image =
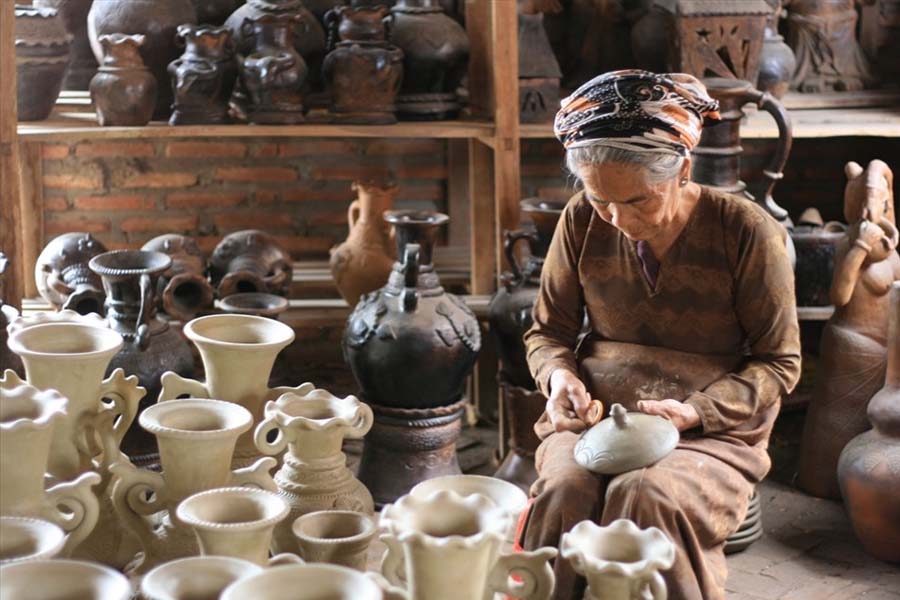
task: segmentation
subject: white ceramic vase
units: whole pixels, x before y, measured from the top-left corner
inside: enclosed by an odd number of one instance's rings
[[[337,510],[326,510],[309,513],[299,517],[293,521],[292,530],[297,542],[300,556],[308,563],[327,563],[349,567],[362,572],[366,571],[369,546],[379,531],[372,516],[358,512]]]
[[[132,588],[127,578],[115,570],[95,563],[69,560],[41,560],[0,566],[0,600],[24,600],[28,599],[55,600],[129,600],[132,596]]]
[[[651,596],[655,600],[665,600],[667,592],[665,583],[659,571],[670,568],[674,562],[675,550],[673,542],[659,528],[640,529],[629,519],[619,519],[604,528],[591,521],[582,521],[562,536],[560,548],[561,557],[571,563],[574,570],[587,579],[588,589],[585,596],[585,600],[642,600]]]
[[[293,391],[301,394],[313,389],[312,384],[304,384],[296,388],[284,387],[269,389],[268,382],[277,354],[294,340],[294,330],[283,323],[267,318],[249,315],[229,314],[204,316],[188,322],[183,329],[184,335],[196,345],[200,353],[206,376],[205,383],[184,378],[171,371],[161,376],[162,388],[159,401],[172,399],[185,394],[199,398],[213,398],[238,404],[249,410],[256,425],[262,419],[264,403],[268,400],[273,400],[284,393]],[[240,437],[234,456],[235,466],[245,466],[260,456],[259,450],[254,446],[252,433]]]
[[[347,510],[371,514],[375,508],[371,494],[346,466],[346,458],[342,451],[343,439],[361,439],[371,428],[374,419],[371,409],[353,396],[339,398],[322,389],[314,389],[304,393],[287,393],[265,405],[265,419],[256,427],[255,443],[264,454],[279,454],[285,450],[284,463],[274,477],[280,493],[291,507],[290,518],[276,528],[274,545],[277,552],[298,552],[297,540],[292,531],[292,523],[297,517],[311,512],[330,509]],[[273,432],[277,434],[271,443],[267,437]]]
[[[406,587],[409,600],[457,600],[461,598],[476,600],[489,600],[499,593],[526,600],[545,600],[551,597],[554,585],[554,575],[548,563],[558,552],[552,548],[543,548],[536,551],[507,554],[499,552],[509,526],[510,515],[485,496],[475,494],[463,497],[452,491],[439,491],[424,498],[407,495],[382,510],[380,525],[383,534],[381,538],[388,548],[382,567],[382,573],[392,585]]]
[[[141,593],[144,600],[194,600],[219,598],[224,589],[233,583],[261,572],[263,568],[253,563],[235,558],[218,556],[201,556],[175,560],[156,567],[144,576],[141,582]]]
[[[251,427],[252,417],[246,409],[234,403],[205,399],[190,398],[169,401],[150,406],[140,414],[139,424],[157,437],[162,474],[137,468],[125,460],[112,466],[116,478],[112,496],[115,509],[124,523],[140,539],[143,555],[127,567],[129,573],[142,574],[161,563],[198,554],[199,548],[191,529],[179,521],[176,515],[176,508],[182,500],[198,492],[226,486],[251,485],[274,491],[275,485],[269,473],[276,463],[271,457],[260,458],[252,467],[231,470],[233,452],[239,436]],[[161,524],[154,524],[148,517],[165,510]],[[153,493],[153,499],[148,501],[148,491]]]
[[[22,517],[0,516],[0,566],[14,563],[55,558],[61,551],[66,540],[65,532],[58,526],[48,521]]]

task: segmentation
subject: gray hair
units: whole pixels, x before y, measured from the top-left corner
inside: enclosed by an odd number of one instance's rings
[[[684,157],[669,151],[658,151],[652,150],[639,152],[598,142],[587,146],[569,148],[566,152],[566,166],[572,175],[578,178],[578,168],[582,166],[610,162],[633,164],[644,168],[647,183],[654,184],[669,180],[678,176],[684,163]]]

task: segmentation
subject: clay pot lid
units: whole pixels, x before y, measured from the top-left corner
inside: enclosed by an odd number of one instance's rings
[[[620,404],[613,404],[610,410],[610,415],[582,434],[575,446],[574,451],[575,460],[581,466],[595,473],[614,475],[652,465],[666,456],[675,448],[680,438],[679,432],[670,421],[662,417],[635,412],[630,413]]]

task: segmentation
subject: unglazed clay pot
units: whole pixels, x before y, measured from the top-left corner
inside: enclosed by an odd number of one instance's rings
[[[669,420],[655,415],[648,415],[637,412],[629,414],[621,404],[613,404],[610,410],[610,416],[595,425],[582,434],[574,448],[575,460],[581,466],[595,473],[614,475],[641,468],[654,464],[669,454],[676,446],[680,438],[679,432]]]
[[[226,20],[225,24],[231,31],[239,53],[248,54],[254,48],[254,39],[251,30],[244,29],[243,25],[248,19],[253,20],[263,16],[293,15],[298,18],[297,25],[292,32],[293,47],[309,65],[318,67],[325,53],[325,33],[319,21],[304,5],[303,0],[249,0],[240,7]]]
[[[324,598],[331,600],[407,600],[403,595],[387,595],[374,573],[363,574],[345,567],[323,564],[304,564],[306,565],[286,566],[267,570],[232,584],[223,593],[220,600],[245,600],[249,598],[256,600],[320,600]]]
[[[152,239],[144,244],[141,249],[146,251],[161,252],[170,256],[173,264],[159,277],[159,307],[167,314],[176,319],[187,321],[193,318],[201,310],[211,307],[213,303],[214,290],[205,277],[206,265],[206,256],[198,246],[193,238],[178,234],[165,234]]]
[[[44,120],[50,115],[60,91],[69,60],[71,35],[67,33],[64,22],[55,9],[15,5],[15,34],[17,113],[19,121],[31,121]]]
[[[162,380],[163,385],[160,400],[168,400],[185,394],[194,397],[208,397],[235,403],[245,407],[253,417],[253,425],[262,421],[265,403],[291,391],[302,395],[314,389],[310,382],[294,388],[288,387],[269,388],[268,381],[276,355],[294,339],[293,328],[271,319],[256,316],[231,314],[200,317],[186,324],[183,334],[196,345],[200,353],[206,378],[204,382],[183,378],[174,373],[166,373]],[[249,431],[238,440],[234,461],[236,466],[245,466],[259,457],[260,451],[253,445],[253,434]]]
[[[357,439],[363,437],[372,426],[373,419],[372,410],[352,396],[338,398],[323,389],[313,389],[301,394],[289,392],[266,404],[264,420],[257,426],[254,438],[257,448],[266,454],[277,455],[286,450],[283,467],[274,475],[280,494],[290,506],[290,518],[276,528],[274,546],[276,552],[298,552],[297,541],[291,528],[296,517],[314,511],[330,509],[343,509],[370,514],[374,511],[372,496],[363,484],[355,478],[346,465],[346,458],[341,450],[343,439]],[[271,432],[278,432],[272,443],[267,441]]]
[[[885,386],[868,402],[867,415],[873,428],[850,441],[840,455],[837,472],[842,495],[856,533],[867,552],[879,559],[891,562],[900,562],[900,465],[900,282],[894,282],[891,289],[888,341],[888,356]]]
[[[796,226],[789,230],[796,251],[797,259],[795,270],[795,291],[798,306],[827,306],[831,304],[829,293],[833,275],[835,254],[838,244],[846,235],[846,225],[836,222],[822,223],[820,217],[817,223],[806,223],[802,214]],[[811,208],[803,214],[810,214]]]
[[[380,539],[389,547],[381,571],[391,584],[406,588],[410,600],[455,600],[461,598],[491,598],[493,593],[506,593],[515,598],[549,600],[554,586],[554,577],[548,561],[556,557],[557,551],[549,547],[530,552],[502,553],[500,549],[509,526],[510,516],[487,498],[478,494],[462,497],[451,491],[439,491],[425,499],[408,494],[382,511],[380,525],[383,534]]]
[[[618,519],[606,527],[601,527],[591,521],[582,521],[569,532],[563,534],[560,546],[561,558],[569,561],[576,572],[587,579],[589,585],[584,600],[642,600],[651,596],[655,600],[665,600],[667,593],[665,582],[659,572],[671,568],[675,558],[675,546],[662,531],[654,527],[641,530],[629,519]]]
[[[136,468],[126,461],[120,461],[111,467],[116,477],[113,493],[113,504],[122,521],[141,541],[143,555],[127,567],[130,573],[141,574],[158,565],[173,559],[196,555],[198,547],[192,533],[175,515],[176,508],[182,500],[201,491],[228,486],[252,485],[271,490],[276,488],[269,473],[276,463],[272,458],[260,458],[252,467],[232,471],[231,462],[236,442],[240,434],[250,429],[253,419],[247,410],[235,404],[216,400],[190,398],[163,402],[150,407],[140,415],[140,425],[158,439],[162,474]],[[155,526],[147,517],[162,510],[166,511],[160,523]],[[153,492],[153,500],[147,500],[147,492]]]
[[[329,264],[337,289],[350,306],[355,306],[363,295],[383,287],[387,282],[393,266],[395,252],[388,225],[383,218],[384,213],[392,208],[398,189],[396,185],[357,181],[353,186],[359,197],[351,203],[348,210],[349,237],[343,242],[332,249]]]
[[[94,0],[34,0],[33,5],[42,8],[53,8],[57,10],[62,18],[68,33],[72,36],[71,47],[71,57],[63,83],[63,90],[87,90],[90,81],[97,69],[98,65],[90,46],[87,29],[87,15]]]
[[[44,247],[35,264],[35,283],[40,295],[57,310],[71,309],[83,315],[91,313],[104,314],[105,295],[100,278],[87,267],[90,259],[108,250],[88,232],[73,232],[57,236]]]
[[[142,578],[140,590],[144,600],[194,600],[208,598],[218,598],[225,588],[233,583],[264,571],[262,567],[247,561],[230,557],[214,556],[198,556],[175,560],[156,567]]]
[[[49,521],[24,517],[0,516],[0,566],[15,563],[43,560],[55,558],[62,550],[66,539],[65,532],[57,525]]]
[[[378,530],[372,517],[355,511],[339,510],[326,510],[308,513],[293,520],[292,531],[296,539],[300,556],[308,563],[326,563],[345,566],[362,572],[366,571],[368,550],[371,543],[376,537]]]
[[[224,313],[252,315],[276,319],[289,308],[289,301],[285,298],[277,295],[261,292],[247,292],[232,294],[220,300],[218,306]]]
[[[177,26],[196,23],[196,12],[190,0],[95,0],[88,16],[88,32],[94,54],[100,62],[103,55],[98,38],[105,33],[142,34],[147,38],[140,50],[143,61],[156,79],[158,92],[154,112],[155,118],[166,118],[170,114],[173,97],[168,81],[167,66],[181,54],[175,42]]]
[[[767,0],[774,10],[768,17],[764,33],[764,38],[760,58],[760,64],[756,87],[763,92],[768,92],[777,98],[782,98],[789,88],[797,64],[792,48],[785,43],[784,39],[778,32],[778,25],[782,12],[782,0]]]
[[[185,47],[184,54],[168,65],[168,70],[175,97],[173,113],[169,121],[170,125],[205,124],[220,124],[228,121],[229,103],[237,78],[237,70],[230,30],[224,27],[211,27],[207,25],[181,25],[177,31],[177,41]]]
[[[268,292],[284,296],[288,295],[293,274],[291,257],[272,236],[258,230],[243,230],[226,235],[215,248],[210,258],[210,275],[212,282],[217,288],[219,299],[239,292]]]
[[[156,103],[160,86],[155,77],[144,64],[139,51],[146,39],[143,35],[114,34],[100,35],[98,41],[103,53],[101,65],[90,83],[91,99],[96,109],[98,123],[102,126],[144,126],[151,120]]]
[[[0,579],[3,583],[0,593],[0,600],[18,600],[30,598],[49,600],[130,600],[132,596],[132,588],[127,578],[113,569],[95,563],[65,560],[43,560],[9,565],[0,567]]]

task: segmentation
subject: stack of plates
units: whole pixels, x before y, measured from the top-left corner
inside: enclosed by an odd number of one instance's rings
[[[758,494],[755,489],[751,497],[747,514],[739,529],[726,540],[724,550],[725,554],[733,554],[744,550],[762,536],[763,531],[761,515],[761,507]]]

